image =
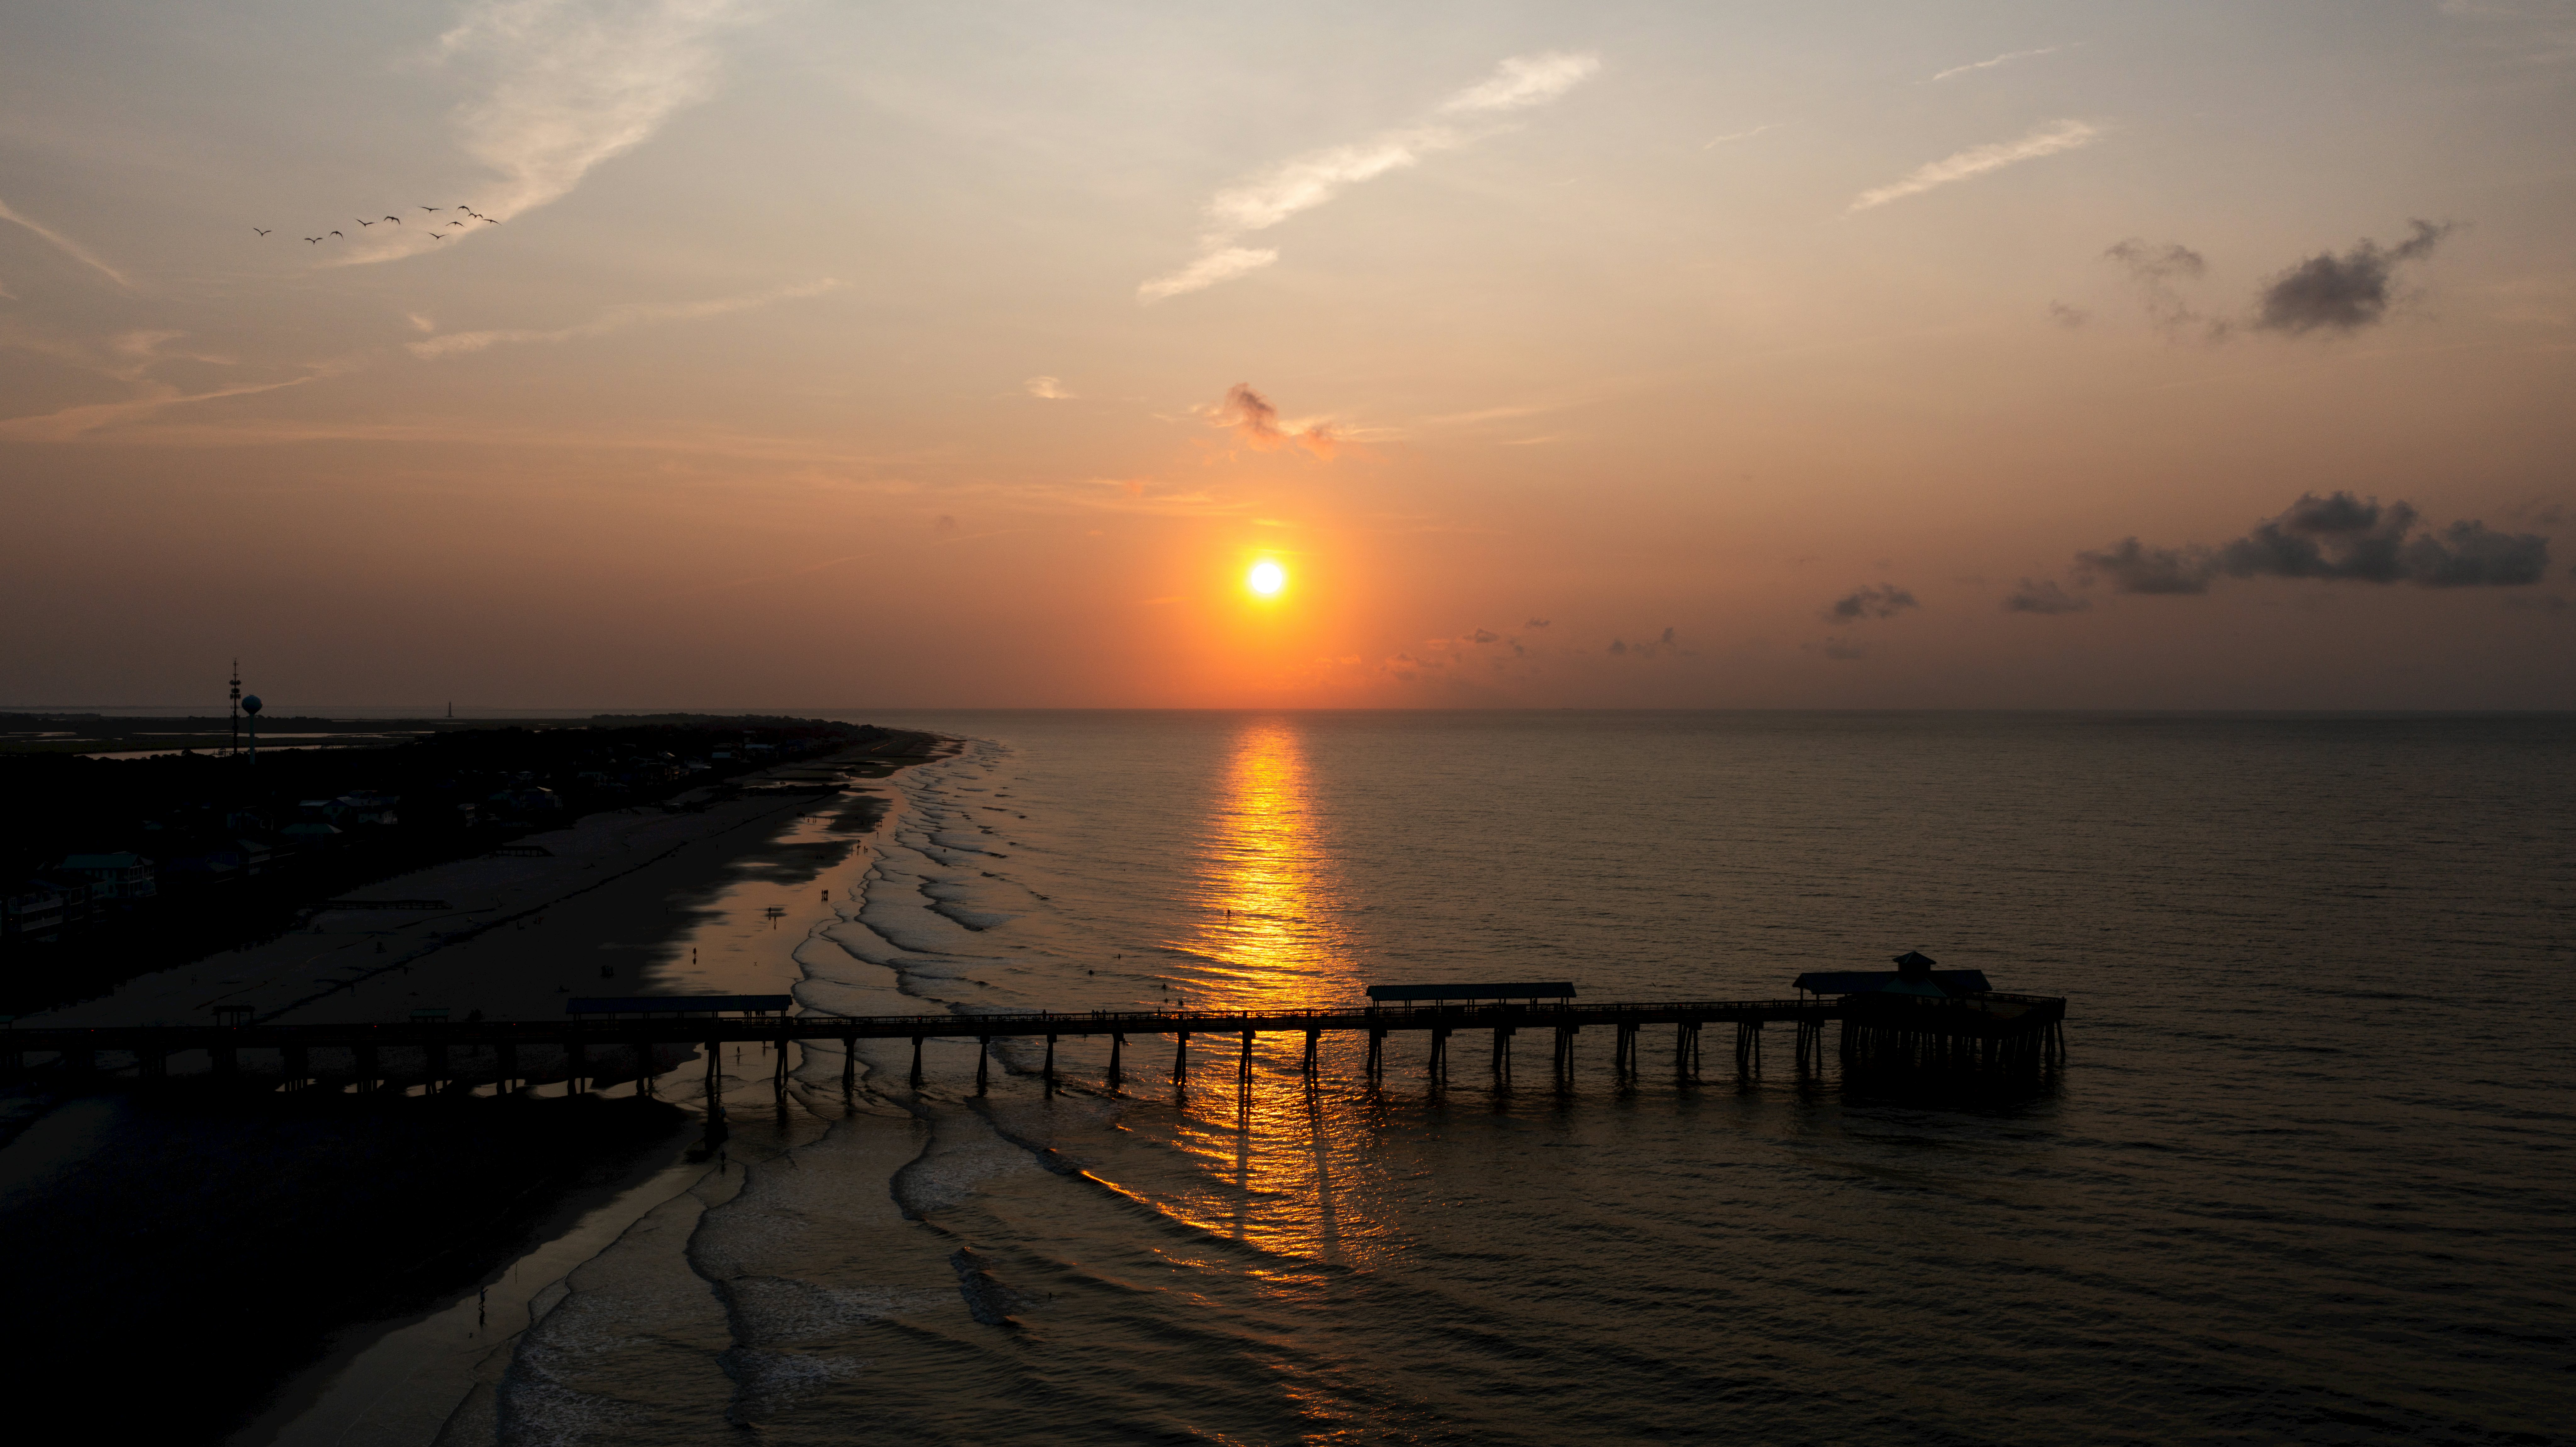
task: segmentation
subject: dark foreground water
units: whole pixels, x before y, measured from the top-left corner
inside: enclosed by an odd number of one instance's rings
[[[1796,1078],[1783,1033],[1757,1081],[1736,1082],[1721,1038],[1701,1080],[1681,1079],[1651,1033],[1637,1082],[1613,1080],[1608,1039],[1586,1035],[1573,1089],[1551,1088],[1541,1037],[1504,1084],[1466,1036],[1444,1090],[1401,1036],[1382,1088],[1361,1079],[1356,1041],[1330,1044],[1321,1081],[1298,1077],[1294,1039],[1264,1041],[1249,1091],[1235,1087],[1231,1042],[1201,1038],[1186,1089],[1168,1082],[1169,1041],[1131,1042],[1125,1094],[1098,1086],[1107,1043],[1066,1042],[1058,1064],[1085,1085],[1044,1100],[1034,1044],[1004,1049],[990,1097],[972,1096],[973,1044],[933,1042],[925,1092],[904,1088],[905,1047],[864,1048],[860,1098],[843,1102],[837,1052],[800,1055],[795,1105],[780,1123],[737,1120],[764,1160],[662,1203],[566,1279],[439,1440],[578,1443],[857,1442],[2530,1442],[2566,1440],[2576,1412],[2570,1067],[2576,1065],[2576,733],[2568,719],[1595,715],[1038,715],[907,718],[975,739],[956,759],[898,775],[904,805],[804,937],[781,933],[809,1008],[861,1012],[1343,1002],[1379,979],[1572,977],[1589,999],[1777,996],[1802,969],[1869,967],[1908,947],[2072,1003],[2067,1067],[2039,1088],[1894,1090]]]

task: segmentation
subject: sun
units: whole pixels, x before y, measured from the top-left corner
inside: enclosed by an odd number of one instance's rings
[[[1278,595],[1286,586],[1287,576],[1283,568],[1274,561],[1265,560],[1254,564],[1245,577],[1246,586],[1255,594],[1266,597]]]

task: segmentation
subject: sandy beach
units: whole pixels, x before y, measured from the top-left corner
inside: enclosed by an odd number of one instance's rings
[[[328,1023],[407,1020],[415,1010],[444,1008],[452,1019],[559,1017],[571,997],[745,991],[783,992],[794,980],[766,964],[761,980],[743,977],[749,938],[828,911],[827,901],[807,895],[797,911],[785,886],[862,849],[887,800],[866,786],[912,761],[856,750],[741,777],[726,787],[681,795],[682,813],[648,807],[587,815],[568,827],[513,840],[512,851],[453,861],[386,880],[361,892],[363,900],[440,901],[442,909],[345,908],[320,911],[302,928],[272,940],[131,980],[111,995],[26,1019],[25,1024],[204,1024],[217,1006],[250,1005],[260,1021]],[[718,903],[731,885],[755,881],[777,885],[762,901]],[[853,787],[824,792],[835,778]]]
[[[173,1316],[230,1319],[240,1329],[175,1373],[188,1387],[137,1416],[182,1439],[402,1441],[404,1413],[442,1411],[508,1359],[491,1351],[527,1316],[532,1294],[673,1192],[730,1190],[741,1178],[681,1160],[696,1135],[691,1114],[657,1100],[574,1096],[552,1083],[513,1100],[294,1093],[243,1097],[186,1091],[60,1096],[29,1087],[9,1098],[12,1172],[0,1185],[7,1223],[50,1244],[22,1273],[26,1290],[78,1305],[13,1350],[20,1361],[41,1362],[68,1340],[115,1340]],[[262,1018],[318,1023],[404,1019],[423,1007],[497,1018],[559,1018],[574,994],[787,993],[799,980],[793,943],[838,914],[818,875],[845,889],[892,801],[876,781],[917,760],[854,751],[754,774],[686,799],[683,812],[609,811],[513,843],[545,848],[453,861],[371,885],[363,899],[443,899],[442,911],[323,910],[292,934],[133,980],[113,994],[41,1017],[71,1024],[203,1022],[216,1005],[250,1004]],[[150,1222],[181,1209],[187,1229],[154,1233]]]

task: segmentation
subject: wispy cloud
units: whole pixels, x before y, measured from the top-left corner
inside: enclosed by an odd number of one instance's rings
[[[101,273],[122,288],[133,290],[133,284],[126,276],[72,239],[14,211],[4,201],[0,201],[0,220],[11,222],[31,232],[73,259]]]
[[[1024,389],[1030,397],[1047,400],[1063,400],[1075,398],[1077,394],[1067,388],[1059,378],[1046,375],[1029,377],[1024,384]]]
[[[1851,204],[1847,214],[1856,213],[2023,162],[2086,146],[2101,134],[2094,126],[2070,118],[2039,129],[2018,140],[1971,148],[1922,166],[1894,183],[1861,193]]]
[[[1596,55],[1549,53],[1506,59],[1490,79],[1455,94],[1434,108],[1430,119],[1358,142],[1294,157],[1246,181],[1219,191],[1206,205],[1207,230],[1201,234],[1199,255],[1178,269],[1139,285],[1138,300],[1149,303],[1212,286],[1275,263],[1276,250],[1238,245],[1243,236],[1266,229],[1334,198],[1349,187],[1419,163],[1424,156],[1465,147],[1493,133],[1496,127],[1476,121],[1552,102],[1600,69]]]
[[[166,384],[152,383],[143,396],[113,402],[78,405],[47,414],[0,419],[0,441],[69,441],[89,432],[123,422],[139,420],[169,407],[278,390],[301,385],[340,369],[319,369],[304,376],[273,382],[242,384],[191,394]]]
[[[717,35],[756,16],[758,5],[737,0],[479,0],[438,44],[442,59],[480,71],[481,91],[457,108],[455,123],[465,150],[500,176],[499,190],[471,203],[477,211],[504,222],[573,191],[592,168],[648,140],[674,112],[711,94],[718,70]],[[390,260],[431,249],[426,227],[372,227],[333,264],[346,265]],[[449,234],[460,240],[489,228],[471,221]]]
[[[1781,128],[1781,123],[1767,123],[1749,129],[1718,136],[1711,139],[1703,145],[1703,150],[1712,149],[1721,145],[1747,140],[1772,130]]]
[[[2072,47],[2059,45],[2003,53],[1989,59],[1950,68],[1933,75],[1927,83],[1939,82],[1959,76],[1997,67],[2017,61],[2055,53]]]
[[[743,296],[688,303],[639,303],[614,307],[587,322],[560,329],[499,329],[445,334],[406,344],[407,350],[426,361],[475,352],[502,344],[555,343],[610,334],[636,326],[662,322],[692,320],[751,309],[828,292],[843,284],[835,279],[824,280]]]

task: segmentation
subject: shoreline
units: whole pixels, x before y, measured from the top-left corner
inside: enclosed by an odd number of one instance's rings
[[[924,759],[852,750],[742,779],[754,791],[681,815],[600,814],[526,841],[554,849],[550,857],[460,860],[387,882],[382,893],[448,898],[461,907],[430,919],[382,920],[331,910],[287,938],[132,980],[114,995],[52,1013],[57,1018],[144,1020],[200,1012],[219,999],[264,1005],[261,1017],[335,1021],[401,1018],[423,1001],[522,1019],[559,1013],[568,994],[785,993],[802,977],[778,925],[808,881],[863,851],[896,800],[867,786]],[[324,1098],[319,1112],[289,1096],[191,1105],[252,1136],[290,1118],[310,1132],[430,1131],[424,1150],[401,1163],[420,1177],[399,1204],[379,1200],[355,1239],[329,1242],[369,1284],[318,1308],[314,1318],[229,1334],[219,1365],[226,1381],[256,1380],[251,1391],[214,1394],[175,1435],[241,1443],[374,1440],[386,1429],[352,1418],[323,1432],[347,1377],[372,1357],[396,1359],[389,1380],[401,1385],[427,1372],[459,1387],[452,1411],[477,1387],[442,1345],[399,1341],[585,1241],[589,1250],[542,1281],[516,1285],[523,1303],[671,1196],[699,1189],[725,1162],[689,1159],[698,1113],[684,1101],[499,1100],[481,1092],[461,1100]],[[68,1216],[89,1176],[135,1173],[145,1162],[118,1159],[125,1137],[55,1130],[32,1142],[22,1134],[88,1102],[123,1124],[164,1110],[149,1097],[40,1096],[14,1136],[44,1158],[16,1163],[31,1184],[7,1214]],[[149,1299],[121,1309],[143,1317],[227,1314],[222,1286],[200,1282],[176,1259],[138,1265]],[[256,1149],[212,1169],[256,1181],[272,1166],[334,1205],[366,1196],[331,1157],[275,1162]],[[496,1129],[521,1152],[525,1190],[496,1195],[463,1141]],[[599,1140],[586,1135],[531,1156],[536,1139],[571,1128],[566,1110],[658,1116],[640,1145],[635,1121]],[[212,1239],[238,1240],[244,1251],[313,1255],[248,1213],[205,1224]],[[840,789],[780,794],[819,785],[823,771],[847,772]],[[505,1361],[520,1327],[479,1349]],[[735,1152],[759,1152],[759,1135],[736,1126]],[[294,1261],[261,1268],[293,1290]],[[425,1255],[405,1257],[425,1234],[449,1237]],[[442,1146],[451,1122],[471,1118],[476,1129]]]

